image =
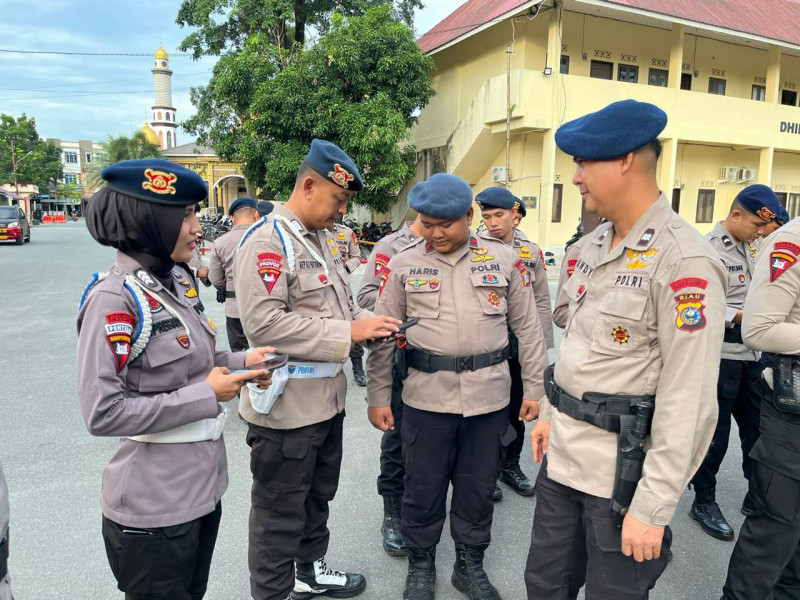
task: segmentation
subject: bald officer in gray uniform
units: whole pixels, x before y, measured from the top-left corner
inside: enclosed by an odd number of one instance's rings
[[[10,584],[10,577],[8,571],[9,543],[9,518],[10,514],[9,509],[8,490],[2,466],[0,466],[0,600],[12,600]]]
[[[537,501],[525,579],[529,600],[576,598],[584,582],[587,598],[645,600],[667,564],[672,534],[668,526],[686,484],[704,457],[715,426],[717,409],[715,393],[724,325],[724,300],[728,276],[708,243],[672,210],[669,201],[657,188],[656,167],[661,148],[657,137],[668,122],[665,112],[653,105],[626,99],[561,126],[555,136],[559,149],[574,157],[576,168],[573,180],[589,210],[608,220],[588,236],[580,249],[574,271],[565,286],[569,304],[566,326],[554,370],[549,369],[544,379],[549,401],[542,403],[540,417],[530,436],[535,461],[542,462],[537,481]]]
[[[759,354],[742,344],[741,322],[745,298],[753,277],[758,238],[764,234],[777,215],[780,208],[777,197],[768,186],[757,184],[743,189],[736,197],[725,220],[718,222],[706,238],[719,255],[728,272],[729,283],[725,315],[726,326],[722,348],[717,393],[719,416],[713,439],[707,455],[691,482],[695,492],[695,499],[690,510],[690,515],[708,535],[723,540],[733,540],[734,532],[720,510],[715,494],[716,477],[727,450],[732,416],[738,424],[743,456],[742,466],[745,479],[749,479],[752,469],[749,453],[758,437],[759,419],[759,407],[763,393],[761,375],[763,368],[759,360]],[[742,503],[742,512],[746,514],[755,509],[748,494]]]

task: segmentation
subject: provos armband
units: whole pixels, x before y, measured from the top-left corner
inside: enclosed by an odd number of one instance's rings
[[[774,243],[772,251],[770,255],[770,283],[775,281],[792,266],[797,263],[797,256],[800,255],[800,246],[789,242],[778,241]]]

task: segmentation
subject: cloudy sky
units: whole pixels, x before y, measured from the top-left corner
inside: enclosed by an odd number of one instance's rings
[[[170,56],[173,98],[180,120],[194,112],[189,99],[189,87],[205,84],[210,76],[213,59],[194,61],[189,57],[176,56],[179,43],[188,32],[174,23],[180,0],[18,0],[0,0],[2,23],[0,41],[0,112],[17,116],[24,113],[35,118],[40,136],[71,140],[80,139],[105,140],[108,135],[129,134],[140,127],[153,101],[152,54],[161,42]],[[418,35],[427,31],[466,0],[427,0],[428,7],[417,13],[415,27]],[[136,54],[144,56],[91,56],[11,53],[6,50]],[[188,133],[178,132],[178,143],[190,142]]]

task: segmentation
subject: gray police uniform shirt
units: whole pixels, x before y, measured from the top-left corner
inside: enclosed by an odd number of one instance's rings
[[[214,247],[210,259],[208,278],[213,286],[218,289],[226,289],[227,292],[234,293],[234,260],[239,242],[252,224],[235,225],[232,230],[221,236],[214,241]],[[240,318],[238,302],[236,298],[227,297],[225,301],[225,316],[232,318]]]
[[[221,409],[206,378],[213,367],[218,366],[235,370],[244,368],[245,353],[217,352],[215,326],[206,316],[190,275],[178,265],[173,268],[171,289],[167,289],[131,257],[118,251],[115,265],[106,277],[89,291],[78,318],[77,388],[84,422],[92,436],[121,436],[117,450],[103,471],[102,510],[104,516],[121,525],[146,528],[165,527],[185,523],[212,512],[229,484],[224,438],[192,443],[151,443],[132,441],[128,436],[162,432],[197,421],[217,417]],[[178,313],[180,320],[168,312],[153,296],[146,295],[152,320],[150,338],[142,354],[129,362],[132,334],[139,325],[138,309],[131,293],[124,287],[126,273],[134,276]]]
[[[757,243],[737,242],[725,228],[721,222],[717,222],[714,229],[704,236],[720,257],[728,273],[729,286],[726,297],[725,318],[725,326],[729,329],[735,325],[733,320],[739,310],[743,309],[746,297],[754,272]],[[759,354],[742,344],[723,342],[721,354],[721,359],[752,361],[758,360]]]
[[[416,239],[411,227],[412,222],[406,222],[402,228],[383,238],[376,243],[366,265],[366,269],[356,299],[357,304],[363,308],[373,310],[377,301],[379,288],[382,281],[381,275],[388,274],[385,270],[390,259]]]
[[[2,466],[0,464],[0,541],[7,541],[9,526],[9,520],[10,514],[9,509],[8,490]],[[11,600],[12,596],[10,586],[10,578],[8,574],[0,580],[0,600]]]

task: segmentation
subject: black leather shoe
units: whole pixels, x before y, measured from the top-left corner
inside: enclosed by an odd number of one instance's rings
[[[503,493],[499,485],[495,485],[495,487],[492,496],[492,501],[495,502],[501,501],[503,497]]]
[[[361,358],[352,358],[351,361],[352,363],[354,380],[357,386],[362,387],[366,387],[366,378]]]
[[[324,557],[310,563],[296,562],[295,585],[293,593],[300,598],[305,598],[304,594],[313,594],[313,596],[325,596],[335,598],[348,598],[360,595],[366,589],[366,581],[362,574],[350,573],[345,573],[334,570],[327,567]]]
[[[714,502],[707,504],[699,504],[695,501],[692,505],[689,514],[691,518],[698,522],[702,530],[709,535],[717,539],[725,541],[730,541],[734,539],[734,531],[722,514],[718,504]]]
[[[499,480],[509,486],[518,494],[522,496],[533,496],[535,492],[534,484],[530,480],[522,471],[518,462],[507,462],[500,473]]]
[[[401,531],[401,518],[402,496],[396,495],[383,495],[384,509],[384,514],[381,529],[383,549],[391,556],[404,556],[408,555],[408,549],[403,539]]]
[[[409,548],[409,565],[405,589],[403,595],[403,600],[435,600],[435,581],[436,577],[435,556],[435,546],[423,549],[417,548]]]
[[[453,586],[471,600],[503,600],[497,590],[491,583],[483,567],[484,552],[488,545],[468,545],[456,544],[456,560],[451,580]]]
[[[757,510],[756,505],[749,491],[745,496],[740,510],[742,514],[748,517],[756,513]]]

